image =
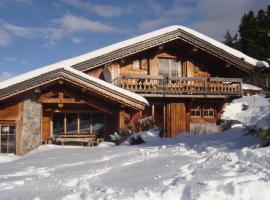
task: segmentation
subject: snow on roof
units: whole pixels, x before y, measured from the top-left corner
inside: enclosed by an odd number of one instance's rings
[[[168,33],[173,31],[180,30],[184,31],[197,37],[237,57],[254,66],[261,67],[263,66],[268,67],[270,66],[264,61],[260,61],[250,57],[237,50],[234,49],[227,46],[222,43],[215,40],[203,34],[189,28],[183,26],[176,25],[167,27],[145,34],[114,44],[108,46],[82,55],[61,61],[51,65],[45,66],[35,70],[29,72],[1,82],[0,83],[0,90],[10,86],[38,76],[48,72],[53,71],[57,69],[68,67],[94,58],[114,51],[146,40]]]
[[[243,91],[244,90],[249,90],[260,91],[263,89],[256,86],[249,84],[243,83],[242,86]]]
[[[127,90],[123,89],[112,84],[102,80],[86,74],[73,68],[69,67],[65,67],[64,69],[80,76],[91,81],[103,86],[110,90],[115,91],[131,98],[136,99],[136,100],[141,102],[147,105],[149,105],[148,101],[142,96],[133,92],[131,92]]]

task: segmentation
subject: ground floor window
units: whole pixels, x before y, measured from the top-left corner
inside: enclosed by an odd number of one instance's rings
[[[196,118],[214,118],[215,112],[215,110],[213,106],[206,105],[202,104],[196,104],[198,105],[193,105],[191,108],[190,113],[191,117]]]
[[[104,131],[105,121],[105,115],[102,113],[54,113],[53,116],[53,133],[54,135],[67,134],[91,134],[102,135]]]
[[[16,151],[16,127],[17,126],[13,125],[0,124],[0,153],[15,153]]]

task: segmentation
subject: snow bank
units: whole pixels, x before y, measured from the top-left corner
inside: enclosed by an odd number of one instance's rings
[[[116,144],[112,142],[103,142],[99,144],[98,147],[111,147],[116,146]]]
[[[242,85],[242,89],[245,90],[251,90],[258,91],[262,91],[262,88],[260,88],[256,86],[249,84],[243,83]]]
[[[10,162],[15,160],[19,158],[19,156],[12,154],[0,154],[0,164],[3,163]]]
[[[256,127],[262,129],[269,129],[270,127],[270,113],[261,119],[256,123]]]
[[[246,129],[242,127],[237,127],[218,133],[209,134],[205,135],[197,135],[190,133],[181,133],[172,138],[165,137],[161,138],[159,135],[159,130],[155,129],[148,131],[143,131],[131,136],[136,139],[139,137],[141,137],[145,143],[144,145],[148,146],[171,145],[182,143],[189,147],[200,151],[210,146],[218,148],[236,149],[240,149],[246,147],[255,147],[260,145],[260,141],[255,138],[256,137],[250,136],[246,136]],[[130,138],[123,144],[129,144]]]
[[[247,125],[255,125],[257,122],[270,113],[270,104],[268,100],[262,96],[245,96],[243,97],[235,100],[231,103],[225,107],[224,112],[222,115],[222,119],[231,120],[237,120]],[[247,110],[242,110],[242,104],[248,104],[249,106]]]
[[[133,139],[138,140],[139,138],[143,140],[143,142],[149,143],[153,143],[162,141],[163,137],[162,139],[159,135],[160,133],[159,128],[153,128],[155,129],[151,129],[148,131],[141,131],[137,133],[130,136],[127,140],[122,143],[122,145],[130,145],[130,143],[131,143]]]

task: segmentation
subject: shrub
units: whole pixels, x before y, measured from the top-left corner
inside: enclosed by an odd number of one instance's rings
[[[260,129],[255,126],[248,126],[247,129],[247,131],[245,135],[250,135],[254,136],[260,140],[261,140],[263,144],[261,145],[265,146],[269,146],[270,144],[270,129]]]
[[[270,129],[258,129],[256,132],[256,137],[261,140],[263,141],[263,146],[267,146],[270,145]]]
[[[142,119],[141,119],[137,121],[136,126],[137,130],[146,131],[155,127],[154,126],[155,123],[152,117],[147,117]]]

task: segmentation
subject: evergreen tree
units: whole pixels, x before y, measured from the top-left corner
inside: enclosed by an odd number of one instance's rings
[[[257,59],[267,61],[270,65],[270,6],[269,4],[266,10],[260,10],[255,14],[252,10],[242,16],[240,23],[238,33],[236,36],[232,37],[229,31],[226,31],[224,36],[225,40],[224,43],[229,46],[239,50],[248,55]],[[269,88],[270,82],[270,73],[264,73],[259,75],[260,79],[262,79],[262,82],[261,86],[263,87],[265,86]]]
[[[225,40],[223,43],[226,44],[226,45],[236,49],[238,49],[238,40],[237,35],[236,33],[234,37],[233,38],[230,32],[228,31],[230,30],[227,30],[224,36]]]

